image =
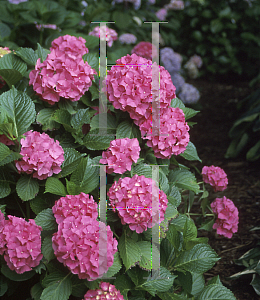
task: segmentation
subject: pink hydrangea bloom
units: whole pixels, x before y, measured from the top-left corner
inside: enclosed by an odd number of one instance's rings
[[[3,255],[6,249],[6,242],[5,237],[2,232],[3,232],[4,227],[6,222],[4,215],[0,209],[0,255]]]
[[[158,121],[160,125],[159,130],[158,128],[159,135],[152,132],[152,125],[151,118],[140,124],[140,128],[143,138],[148,139],[147,144],[148,146],[153,148],[155,156],[159,158],[166,159],[170,159],[173,154],[178,155],[184,152],[189,142],[189,126],[185,120],[185,116],[182,110],[179,108],[167,107],[169,108],[161,109]],[[152,121],[156,121],[156,117]]]
[[[11,53],[11,50],[7,47],[0,47],[0,58],[7,54]]]
[[[2,234],[6,243],[5,248],[4,254],[4,258],[9,268],[19,274],[32,270],[32,268],[38,266],[43,256],[41,253],[41,232],[42,228],[40,226],[36,225],[34,219],[29,219],[28,222],[24,219],[8,215],[9,220],[6,221],[3,229]]]
[[[67,55],[72,58],[82,58],[83,55],[89,52],[88,48],[85,46],[86,40],[81,37],[76,38],[78,37],[68,35],[64,35],[59,37],[52,41],[51,45],[53,46],[49,49],[53,52],[54,50],[56,54],[56,56]]]
[[[151,59],[154,58],[158,56],[158,54],[156,46],[149,42],[148,42],[143,41],[139,43],[132,49],[131,54],[135,53],[136,55],[140,56],[149,60],[153,60]]]
[[[35,25],[36,27],[39,31],[45,28],[50,29],[56,30],[58,29],[57,25],[53,24],[37,24]]]
[[[78,217],[70,216],[64,219],[58,226],[58,231],[53,235],[52,242],[53,249],[58,261],[68,267],[73,274],[77,274],[80,279],[85,279],[92,281],[102,276],[114,262],[114,255],[117,250],[117,240],[113,237],[113,233],[110,228],[103,223],[96,220],[88,216],[79,215]]]
[[[128,224],[130,229],[139,233],[141,233],[149,228],[150,228],[164,220],[164,216],[167,206],[168,200],[164,192],[158,188],[154,180],[136,174],[131,178],[127,177],[121,178],[111,186],[108,193],[110,204],[109,204],[113,209],[113,211],[117,211],[123,225]],[[158,201],[157,194],[159,197],[159,204]]]
[[[95,36],[107,41],[107,45],[110,47],[112,46],[113,42],[114,41],[118,39],[118,36],[116,31],[110,28],[103,26],[102,25],[100,30],[100,26],[98,26],[94,28],[95,29],[88,34],[94,36]]]
[[[226,189],[228,184],[227,174],[224,171],[224,170],[219,167],[216,167],[212,165],[213,166],[204,166],[202,170],[202,174],[203,180],[205,183],[209,183],[213,188],[215,192],[220,191],[222,191]]]
[[[117,173],[122,174],[128,170],[129,171],[131,170],[131,166],[134,161],[136,163],[139,158],[141,148],[140,148],[138,140],[135,138],[133,139],[126,138],[122,139],[117,139],[110,142],[110,146],[107,151],[103,151],[102,156],[104,158],[100,159],[100,164],[107,164],[106,173],[110,174],[113,172]]]
[[[217,219],[213,226],[213,229],[217,229],[217,234],[222,235],[228,238],[231,238],[233,234],[234,233],[238,231],[238,222],[239,224],[238,210],[237,208],[232,201],[224,196],[223,198],[216,198],[211,204],[212,211],[217,215]]]
[[[108,282],[100,282],[99,287],[99,289],[92,290],[88,290],[88,292],[84,295],[84,299],[82,300],[103,300],[101,299],[107,300],[105,299],[114,300],[124,300],[124,298],[120,291],[116,289],[114,285],[113,285]]]
[[[167,9],[163,8],[162,8],[155,13],[155,14],[158,19],[162,21],[165,21],[167,14]]]
[[[84,193],[80,193],[79,195],[68,195],[57,200],[52,208],[53,213],[57,223],[60,224],[63,220],[69,216],[73,216],[77,218],[81,215],[88,216],[95,219],[98,217],[97,204],[94,200],[92,194],[90,197],[89,195]]]
[[[11,145],[15,145],[13,141],[9,139],[6,135],[2,134],[0,134],[0,142],[8,146]]]
[[[16,161],[16,167],[19,173],[24,172],[28,174],[33,174],[33,177],[42,180],[53,175],[53,174],[57,174],[62,171],[60,167],[64,160],[64,152],[62,148],[59,144],[59,141],[55,141],[51,138],[45,133],[40,134],[39,132],[31,130],[24,134],[26,137],[25,139],[21,139],[21,150],[20,154],[23,156],[20,161]]]
[[[116,65],[112,67],[107,76],[105,83],[106,85],[103,91],[106,91],[108,99],[113,105],[117,109],[128,112],[136,124],[137,125],[151,117],[152,104],[153,98],[160,103],[160,108],[165,108],[169,106],[171,102],[171,99],[175,98],[175,88],[172,82],[170,74],[166,71],[164,67],[158,66],[155,62],[152,66],[152,61],[136,55],[136,54],[128,55],[121,58],[116,61]],[[152,76],[154,70],[159,72],[154,72],[158,76],[152,84]],[[155,82],[158,86],[151,87]],[[160,75],[160,87],[159,85],[159,73]]]

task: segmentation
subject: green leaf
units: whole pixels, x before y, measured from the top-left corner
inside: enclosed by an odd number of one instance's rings
[[[90,34],[86,39],[86,44],[85,44],[88,49],[92,49],[98,46],[99,46],[99,38],[94,36],[90,36]]]
[[[8,285],[5,277],[1,275],[0,276],[0,297],[1,297],[6,293],[8,289]]]
[[[197,160],[201,162],[202,162],[197,153],[197,152],[196,148],[192,142],[189,142],[184,153],[181,153],[180,156],[181,156],[188,160],[192,161]]]
[[[216,284],[212,284],[207,286],[202,290],[202,291],[197,299],[200,300],[236,300],[236,299],[231,291],[224,286],[222,285]]]
[[[162,191],[166,194],[167,194],[169,190],[169,186],[168,179],[163,171],[160,168],[159,173],[159,186]]]
[[[87,60],[88,64],[92,67],[91,68],[96,70],[97,72],[99,69],[99,59],[98,54],[94,52],[95,53],[91,52],[93,53],[87,53],[82,57],[85,63]]]
[[[185,107],[185,106],[181,100],[176,97],[177,98],[172,99],[171,102],[171,107],[175,107],[174,108],[178,107],[183,110]]]
[[[83,140],[84,144],[85,147],[90,150],[104,150],[106,149],[110,146],[110,142],[115,139],[114,135],[102,135],[94,134],[92,130],[91,132],[86,135]]]
[[[103,276],[104,278],[108,278],[113,276],[118,273],[118,272],[122,267],[121,258],[120,260],[119,252],[116,252],[114,255],[114,260],[113,264]]]
[[[173,185],[169,190],[170,190],[169,194],[167,196],[168,201],[173,205],[176,207],[178,207],[180,205],[181,201],[181,195],[178,188],[177,187]]]
[[[63,279],[68,274],[66,274],[60,270],[56,270],[56,271],[50,273],[46,276],[45,277],[42,281],[42,283],[43,287],[47,287],[52,285]]]
[[[43,255],[45,259],[47,259],[48,262],[57,257],[55,256],[54,251],[52,247],[52,236],[48,236],[46,237],[45,237],[42,243],[42,245],[41,250]]]
[[[7,197],[11,192],[11,189],[9,183],[5,181],[0,180],[0,199],[3,198]]]
[[[208,281],[207,285],[214,284],[218,284],[222,285],[221,281],[220,280],[219,275],[216,276],[212,278]]]
[[[180,188],[189,190],[194,191],[194,193],[198,194],[200,190],[200,188],[193,173],[190,172],[190,171],[183,169],[173,169],[175,170],[171,170],[169,174],[169,182]]]
[[[260,158],[260,141],[258,141],[247,153],[246,155],[246,159],[249,161],[254,161]]]
[[[0,162],[0,166],[3,166],[15,160],[17,160],[23,156],[19,154],[19,153],[11,151],[11,153],[4,159]]]
[[[116,280],[115,280],[114,284],[116,288],[116,289],[120,290],[121,294],[123,295],[125,300],[127,300],[127,294],[129,290],[133,289],[133,285],[131,281],[130,279],[129,281],[129,277],[123,274],[124,275],[121,275],[117,276]]]
[[[191,294],[195,296],[197,296],[203,289],[205,285],[205,280],[203,274],[192,273],[192,287]],[[208,283],[209,285],[209,282]]]
[[[140,262],[141,258],[141,251],[139,247],[135,241],[131,238],[127,236],[125,232],[124,232],[122,236],[120,237],[118,245],[119,252],[122,259],[124,266],[125,264],[126,270],[127,270],[132,267],[138,262]]]
[[[53,230],[57,229],[57,224],[51,208],[48,208],[42,211],[36,216],[35,221],[36,224],[42,227],[43,230]]]
[[[122,122],[118,125],[116,132],[116,139],[128,138],[130,139],[137,138],[140,144],[141,140],[141,134],[139,129],[134,123],[127,120]]]
[[[37,48],[36,52],[39,59],[40,57],[41,61],[42,63],[45,59],[46,61],[47,56],[50,52],[49,50],[45,49],[38,43],[37,44]]]
[[[50,285],[46,288],[43,291],[40,299],[43,300],[68,300],[72,292],[72,283],[70,279],[66,276],[61,280],[59,280],[55,283],[51,285]]]
[[[182,109],[185,115],[185,120],[187,120],[191,118],[197,114],[198,113],[200,112],[198,111],[197,111],[191,108],[186,107]]]
[[[145,241],[141,241],[137,242],[137,244],[140,249],[141,253],[141,261],[139,262],[139,266],[144,269],[146,270],[150,270],[153,268],[152,264],[152,260],[159,260],[160,258],[160,253],[158,249],[155,245],[154,245],[153,249],[151,246],[151,242]]]
[[[144,176],[147,178],[152,178],[152,167],[150,165],[144,164],[139,164],[135,166],[132,170],[133,174],[137,174],[139,176],[143,175]]]
[[[91,119],[90,125],[91,127],[91,131],[96,130],[94,129],[104,130],[102,129],[107,129],[107,132],[112,133],[110,132],[115,132],[117,125],[116,118],[110,114],[107,113],[106,115],[107,119],[107,127],[101,127],[99,123],[99,120],[103,118],[103,114],[101,113],[100,113],[96,115]]]
[[[93,82],[89,89],[89,91],[91,94],[91,101],[96,100],[94,99],[99,99],[99,89],[97,85]]]
[[[196,238],[197,236],[197,228],[192,219],[187,218],[185,224],[184,228],[183,233],[184,242],[188,242],[188,241]]]
[[[36,215],[40,213],[41,211],[50,207],[51,205],[52,207],[52,203],[51,199],[47,199],[45,196],[44,199],[43,199],[38,196],[37,196],[32,200],[30,202],[30,206],[32,210]]]
[[[158,296],[163,300],[187,300],[187,297],[182,295],[174,294],[170,292],[166,292],[164,293],[157,293]]]
[[[70,174],[76,169],[80,162],[82,157],[86,155],[86,154],[83,153],[83,154],[79,152],[74,149],[70,148],[65,148],[64,151],[64,161],[61,167],[62,169],[62,171],[58,174],[62,177],[65,177]]]
[[[12,89],[4,93],[0,97],[0,108],[1,112],[4,112],[14,125],[13,134],[16,138],[20,136],[27,131],[29,127],[35,119],[36,113],[34,104],[30,97],[25,93],[17,91],[14,87]]]
[[[44,108],[38,112],[36,119],[36,122],[40,125],[42,125],[42,129],[43,131],[59,129],[60,125],[60,124],[54,121],[53,118],[54,114],[56,110],[55,108]]]
[[[9,87],[10,88],[24,77],[22,75],[19,71],[12,69],[0,69],[0,75],[8,85]]]
[[[73,115],[71,119],[71,126],[77,131],[83,132],[82,131],[82,127],[84,124],[88,124],[90,123],[90,119],[89,108],[85,108],[87,109],[79,109],[76,114]]]
[[[27,69],[27,67],[26,63],[22,61],[22,59],[18,57],[14,54],[12,53],[11,53],[4,55],[0,60],[0,69],[3,70],[13,69],[21,73],[22,77],[24,75]]]
[[[174,265],[174,268],[178,270],[185,270],[190,272],[193,273],[193,272],[198,273],[203,273],[213,267],[213,266],[219,259],[216,253],[215,252],[209,245],[205,244],[197,244],[191,249],[187,251],[181,252],[179,256],[177,258]]]
[[[214,223],[215,221],[214,217],[213,219],[208,220],[200,226],[199,230],[203,230],[202,229],[207,231],[211,231]]]
[[[38,283],[36,283],[31,289],[30,294],[31,292],[31,297],[35,300],[40,300],[40,297],[42,293],[43,289],[43,288],[40,282]]]
[[[66,188],[58,178],[53,177],[49,177],[46,182],[45,189],[45,193],[49,192],[50,193],[61,196],[65,196],[67,195],[67,191]]]
[[[10,270],[10,268],[5,264],[3,264],[1,268],[1,272],[4,276],[13,281],[25,281],[31,278],[35,275],[35,271],[31,270],[33,271],[24,272],[23,274],[19,274],[14,271]]]
[[[141,269],[137,266],[132,268],[128,270],[127,271],[127,275],[129,276],[136,286],[140,286],[141,285],[145,282],[147,277],[148,277],[149,273],[150,272]]]
[[[124,29],[128,28],[129,24],[130,26],[132,22],[132,18],[130,14],[126,13],[121,10],[117,10],[113,12],[112,19],[114,20],[115,24],[115,26],[119,29]]]
[[[163,267],[160,267],[160,269],[153,272],[152,271],[152,275],[150,274],[146,282],[141,285],[141,287],[150,293],[150,294],[154,296],[158,292],[166,292],[172,287],[174,279],[178,276],[176,275],[172,275],[170,271]]]
[[[257,274],[253,274],[253,278],[250,284],[254,289],[255,291],[258,296],[260,295],[260,276]]]
[[[39,190],[39,185],[37,179],[36,179],[31,176],[21,176],[18,181],[16,185],[16,190],[18,195],[23,201],[27,201],[33,199],[38,194]]]
[[[38,56],[36,52],[31,48],[25,48],[21,47],[17,49],[16,50],[15,52],[17,56],[18,56],[28,64],[28,65],[35,66],[37,62]]]
[[[86,294],[86,284],[85,286],[84,281],[78,278],[77,275],[75,275],[71,278],[72,286],[72,296],[81,298],[82,300],[84,297],[85,292]]]
[[[1,162],[7,158],[11,153],[12,152],[9,148],[9,147],[4,144],[0,142],[0,164],[1,166]]]
[[[56,110],[56,111],[51,119],[63,125],[66,130],[70,132],[73,131],[71,125],[71,115],[69,111],[63,108]]]
[[[0,22],[0,41],[7,37],[9,37],[11,33],[11,30],[9,26],[4,23]]]

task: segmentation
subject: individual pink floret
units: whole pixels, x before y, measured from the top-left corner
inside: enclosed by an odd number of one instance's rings
[[[143,41],[139,43],[131,50],[131,54],[135,54],[134,53],[139,56],[140,56],[149,60],[151,60],[156,57],[158,56],[158,54],[156,46],[149,42],[148,42]]]
[[[6,242],[4,254],[4,258],[9,268],[19,274],[29,271],[31,271],[34,267],[38,266],[43,256],[41,253],[41,232],[42,228],[40,226],[36,225],[34,219],[29,219],[28,222],[24,219],[8,215],[9,220],[6,221],[3,229],[2,234]]]
[[[75,216],[73,217],[77,218],[81,215],[88,216],[94,219],[98,218],[97,204],[94,200],[92,195],[88,196],[90,195],[83,193],[78,194],[80,195],[68,195],[65,197],[61,197],[60,199],[56,200],[54,205],[52,208],[53,213],[57,223],[59,224],[66,218],[70,216]]]
[[[0,211],[0,255],[3,255],[6,249],[6,242],[5,237],[2,232],[3,232],[4,227],[6,222],[5,217],[1,210]]]
[[[2,134],[0,134],[0,142],[8,146],[11,145],[15,145],[13,141],[9,139],[6,135]]]
[[[217,217],[216,221],[213,226],[213,229],[217,229],[217,234],[222,235],[228,238],[231,238],[233,234],[237,232],[238,230],[239,217],[238,216],[239,213],[237,208],[232,201],[224,196],[223,198],[216,198],[211,204],[212,211],[217,215]]]
[[[204,166],[202,170],[202,174],[203,180],[205,183],[209,183],[213,188],[215,192],[220,191],[222,191],[226,189],[228,184],[228,180],[227,175],[224,171],[224,170],[219,167],[216,167],[212,165],[213,166]]]
[[[94,36],[95,36],[102,39],[100,40],[106,40],[109,47],[111,47],[114,41],[118,39],[118,35],[116,31],[112,29],[105,26],[98,26],[94,28],[95,29],[88,34]]]
[[[153,115],[144,122],[140,124],[140,129],[142,134],[142,138],[148,139],[147,144],[150,147],[154,150],[154,155],[159,158],[166,159],[170,159],[172,155],[178,155],[184,152],[189,142],[190,137],[188,132],[189,130],[189,126],[185,120],[185,116],[182,110],[179,108],[168,107],[160,110],[159,118]],[[160,125],[156,132],[155,130],[153,134],[152,124],[156,124],[156,120],[159,126]]]
[[[63,148],[59,145],[59,141],[55,141],[55,140],[51,138],[45,133],[40,134],[39,132],[31,130],[24,134],[26,137],[25,139],[21,139],[21,149],[20,153],[23,157],[18,161],[16,161],[16,167],[19,173],[24,172],[28,174],[33,174],[33,177],[42,180],[53,175],[61,172],[61,166],[64,160],[64,152]]]
[[[111,68],[104,83],[105,85],[103,89],[107,94],[107,98],[113,105],[117,109],[128,112],[137,126],[149,118],[150,118],[153,105],[152,103],[158,103],[162,109],[170,106],[172,98],[175,98],[175,88],[172,82],[170,74],[166,71],[164,67],[158,66],[155,62],[152,66],[152,61],[136,55],[136,54],[128,55],[121,58],[116,61],[116,65]]]
[[[158,188],[154,180],[136,174],[131,178],[127,177],[121,178],[111,186],[108,193],[109,201],[113,211],[117,211],[123,225],[128,224],[130,229],[139,233],[143,232],[164,220],[164,216],[167,206],[168,200],[164,192]]]
[[[78,217],[70,216],[64,219],[58,226],[58,232],[54,233],[52,240],[52,245],[56,256],[59,262],[63,263],[73,274],[77,274],[80,279],[85,279],[92,281],[100,277],[107,272],[108,268],[113,264],[114,259],[114,255],[117,251],[117,240],[113,237],[113,233],[110,228],[110,226],[106,226],[105,223],[98,221],[88,216],[79,215]]]
[[[110,146],[107,151],[103,151],[102,156],[104,158],[100,159],[100,164],[107,164],[106,173],[110,174],[113,172],[117,173],[122,174],[128,170],[130,172],[133,161],[136,163],[139,158],[141,148],[140,148],[138,140],[135,138],[133,139],[125,138],[123,139],[117,139],[110,142]]]
[[[99,287],[99,289],[92,290],[88,290],[88,292],[84,295],[84,299],[82,300],[108,300],[106,299],[113,300],[124,300],[124,298],[120,291],[116,289],[114,285],[113,285],[108,282],[100,282]]]

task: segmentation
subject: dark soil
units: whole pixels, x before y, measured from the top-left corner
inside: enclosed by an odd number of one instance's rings
[[[231,239],[216,235],[215,230],[208,232],[204,231],[201,235],[209,238],[209,243],[221,258],[214,267],[205,274],[207,280],[219,274],[222,283],[232,291],[238,300],[251,300],[260,299],[255,292],[250,283],[252,279],[252,275],[243,276],[235,280],[227,280],[227,277],[244,269],[243,267],[234,264],[234,259],[238,259],[242,255],[248,250],[254,247],[260,239],[260,231],[250,231],[251,228],[260,225],[259,205],[260,199],[260,162],[246,162],[244,154],[235,159],[225,159],[224,156],[230,141],[228,136],[228,132],[235,120],[239,117],[239,113],[236,108],[236,103],[249,95],[252,91],[246,82],[226,83],[220,83],[204,81],[199,79],[190,82],[198,88],[201,94],[200,105],[200,113],[191,120],[198,123],[190,129],[191,140],[195,145],[202,163],[193,163],[200,171],[204,165],[210,166],[211,165],[218,166],[224,169],[227,174],[229,182],[227,189],[222,192],[214,193],[210,186],[208,190],[210,194],[209,198],[213,201],[217,197],[221,197],[225,196],[233,201],[239,211],[239,223],[238,232],[234,234]]]

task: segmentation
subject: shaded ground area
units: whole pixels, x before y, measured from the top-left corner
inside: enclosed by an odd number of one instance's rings
[[[228,136],[228,132],[232,125],[239,115],[236,109],[237,102],[250,94],[252,90],[249,88],[247,83],[216,83],[200,80],[195,80],[190,82],[197,87],[201,94],[200,105],[201,103],[200,113],[191,120],[198,123],[190,130],[191,140],[195,145],[202,163],[195,163],[199,170],[205,165],[213,165],[218,166],[224,169],[228,176],[229,183],[227,189],[222,192],[214,193],[209,187],[210,197],[212,201],[217,197],[221,197],[225,196],[233,201],[238,208],[239,212],[239,227],[238,232],[230,239],[215,234],[215,230],[209,233],[204,231],[200,234],[209,238],[209,242],[211,246],[218,254],[222,258],[217,263],[214,268],[205,274],[207,279],[219,275],[224,285],[231,289],[238,300],[251,300],[260,299],[255,293],[253,288],[250,284],[253,275],[244,276],[238,279],[230,281],[225,278],[244,269],[234,264],[232,259],[237,259],[248,250],[252,248],[260,239],[260,231],[249,231],[252,227],[260,225],[259,203],[260,201],[260,162],[249,162],[245,161],[245,154],[235,159],[225,159],[224,156],[230,141]]]

